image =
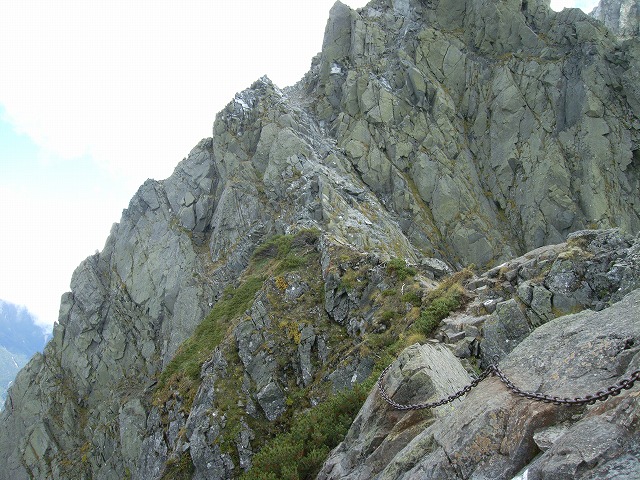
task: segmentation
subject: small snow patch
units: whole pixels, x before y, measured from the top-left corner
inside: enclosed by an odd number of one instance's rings
[[[242,99],[238,97],[235,97],[234,100],[236,103],[240,105],[243,109],[244,110],[249,110],[250,108],[250,106]]]

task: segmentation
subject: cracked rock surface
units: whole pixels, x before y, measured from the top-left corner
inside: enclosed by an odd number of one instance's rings
[[[452,347],[452,368],[498,354],[532,388],[558,389],[568,374],[589,388],[607,384],[637,360],[627,340],[637,341],[633,315],[639,285],[637,233],[640,229],[640,49],[637,37],[620,38],[601,22],[574,8],[552,13],[546,0],[374,0],[356,12],[338,1],[330,11],[321,52],[312,61],[309,72],[295,85],[282,90],[264,76],[236,95],[214,120],[211,137],[201,140],[166,180],[148,180],[139,188],[108,237],[103,250],[79,264],[62,299],[52,341],[18,375],[9,392],[13,406],[0,412],[0,479],[162,479],[181,467],[194,478],[234,478],[250,467],[252,457],[269,436],[259,434],[337,392],[364,381],[374,369],[379,347],[366,344],[369,334],[382,335],[404,321],[408,330],[421,311],[404,297],[406,288],[428,290],[449,274],[473,263],[481,273],[466,288],[473,301],[465,313],[445,320],[435,337]],[[406,417],[407,432],[364,439],[351,432],[361,460],[333,457],[331,471],[384,478],[505,478],[528,466],[532,475],[582,475],[586,464],[599,474],[636,468],[623,451],[634,452],[637,404],[633,392],[580,413],[578,421],[561,409],[510,398],[492,378],[459,405],[450,420]],[[220,320],[187,379],[172,383],[163,376],[214,309]],[[563,352],[576,340],[575,362],[545,353],[529,378],[515,367],[536,337]],[[622,450],[603,450],[581,463],[593,448],[568,440],[607,420],[609,438],[619,437]],[[389,272],[394,258],[417,270],[413,284]],[[386,465],[367,458],[378,447],[385,450]],[[382,311],[386,294],[398,300],[393,311]],[[278,240],[288,239],[293,257],[279,251]],[[244,300],[234,296],[248,284],[256,286]],[[215,309],[245,307],[228,318]]]
[[[637,446],[640,439],[636,426],[640,418],[640,397],[637,390],[626,391],[604,402],[585,407],[569,407],[537,402],[514,395],[495,377],[489,377],[460,401],[451,405],[444,414],[434,412],[435,419],[417,412],[400,412],[392,410],[374,389],[358,415],[344,441],[332,452],[319,477],[325,479],[365,479],[483,478],[510,479],[525,468],[529,478],[594,478],[615,472],[616,478],[633,478],[638,471]],[[640,291],[636,290],[612,306],[599,312],[587,311],[555,319],[536,329],[501,362],[501,369],[519,387],[525,390],[566,397],[585,396],[616,383],[618,379],[640,368]],[[399,379],[388,380],[390,392],[399,403],[407,403],[399,390],[415,389],[415,375],[403,371],[404,355],[416,362],[419,356],[407,349],[396,362]],[[431,358],[420,371],[426,378],[418,383],[423,390],[441,364]],[[386,452],[384,446],[399,439],[402,447]],[[540,440],[541,432],[555,432],[546,436],[546,443]],[[430,400],[430,394],[421,391],[420,399]],[[362,442],[374,442],[374,447],[362,448]],[[438,392],[434,399],[446,397],[446,392]],[[419,428],[411,428],[418,421]]]

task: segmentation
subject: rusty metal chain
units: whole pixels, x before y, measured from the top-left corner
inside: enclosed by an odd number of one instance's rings
[[[439,401],[419,404],[412,404],[404,405],[393,401],[384,388],[383,381],[386,374],[393,364],[391,364],[383,371],[378,379],[377,383],[380,394],[385,401],[397,410],[416,410],[437,407],[451,402],[464,395],[477,386],[482,381],[490,375],[494,371],[490,368],[486,369],[480,376],[475,379],[468,385],[456,393],[451,395],[448,397]]]
[[[469,384],[457,392],[441,400],[434,402],[414,404],[401,404],[394,401],[384,388],[383,382],[392,364],[386,367],[378,378],[377,384],[380,394],[385,401],[395,409],[400,410],[417,410],[438,407],[454,401],[466,394],[490,375],[495,375],[504,383],[506,387],[517,395],[537,401],[559,405],[580,405],[593,404],[597,401],[603,401],[610,397],[619,395],[624,390],[632,389],[636,381],[640,381],[640,370],[634,371],[629,378],[623,379],[616,384],[599,391],[592,395],[587,395],[583,397],[565,398],[526,391],[518,388],[502,371],[494,362]]]
[[[623,390],[627,390],[633,387],[635,382],[640,380],[640,370],[634,371],[629,378],[623,379],[616,384],[599,391],[592,395],[587,395],[583,397],[564,398],[532,392],[525,391],[515,386],[505,375],[499,368],[496,363],[489,368],[492,368],[495,374],[505,385],[509,389],[520,396],[534,400],[557,405],[575,405],[577,406],[589,404],[593,404],[597,401],[603,401],[610,397],[619,395]]]

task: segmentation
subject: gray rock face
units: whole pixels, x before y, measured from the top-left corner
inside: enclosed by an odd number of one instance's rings
[[[469,281],[467,287],[473,300],[468,306],[465,313],[454,315],[444,320],[435,337],[448,344],[459,358],[475,357],[481,359],[481,364],[485,367],[492,363],[495,357],[501,358],[516,347],[533,329],[554,318],[585,309],[600,310],[618,301],[630,292],[639,288],[640,268],[638,253],[640,238],[624,234],[615,229],[578,231],[569,235],[566,243],[543,247],[500,265]]]
[[[621,120],[631,104],[635,105],[636,87],[622,79],[634,72],[635,43],[620,47],[597,22],[575,9],[552,14],[543,3],[461,1],[453,2],[397,2],[392,5],[374,2],[356,13],[336,8],[326,29],[334,44],[343,37],[345,49],[333,48],[330,55],[322,55],[306,81],[317,93],[316,114],[335,129],[337,142],[369,188],[376,192],[397,215],[404,231],[417,246],[452,252],[465,263],[484,264],[551,243],[559,243],[571,231],[587,227],[623,225],[630,231],[638,230],[638,208],[615,198],[631,198],[638,181],[636,165],[637,128],[606,113],[603,105],[614,99],[615,117]],[[606,85],[614,71],[627,86],[621,96]],[[605,162],[617,164],[610,182]],[[622,48],[616,61],[604,52]]]
[[[615,472],[622,478],[632,478],[638,467],[637,457],[638,431],[631,426],[637,422],[640,403],[637,391],[626,391],[619,396],[584,409],[556,406],[518,397],[509,392],[496,377],[483,382],[456,406],[413,430],[411,423],[402,428],[402,414],[385,405],[374,390],[358,417],[368,418],[373,404],[379,405],[375,416],[377,424],[365,429],[356,419],[344,442],[334,450],[323,468],[320,478],[373,478],[377,479],[474,478],[509,479],[525,468],[529,478],[595,478]],[[565,397],[585,396],[610,385],[640,367],[640,290],[636,290],[614,305],[599,312],[587,311],[553,320],[535,330],[500,363],[502,369],[521,389]],[[379,446],[402,438],[402,448],[379,461],[378,450],[360,448],[361,444],[372,440]],[[540,443],[539,431],[547,431],[557,425],[556,435],[548,435],[543,453],[537,457],[536,439]],[[383,428],[384,422],[393,422],[396,432]],[[400,393],[391,390],[394,400],[403,403]],[[430,375],[424,367],[415,374]],[[350,459],[357,455],[362,457],[356,462]]]
[[[356,12],[338,2],[331,10],[322,51],[298,85],[282,91],[265,76],[240,93],[215,118],[212,137],[201,141],[166,180],[144,182],[109,235],[103,251],[85,260],[73,273],[70,292],[63,295],[52,342],[20,372],[10,392],[14,408],[0,412],[0,479],[47,478],[160,478],[173,468],[192,468],[195,478],[229,478],[248,466],[255,445],[253,422],[284,421],[299,389],[346,388],[371,373],[376,352],[366,352],[360,341],[373,331],[385,332],[374,299],[391,285],[384,264],[395,257],[425,269],[425,276],[437,278],[472,262],[483,268],[506,261],[478,280],[476,296],[486,295],[467,317],[491,316],[495,329],[485,348],[511,358],[517,353],[505,341],[521,342],[527,330],[582,307],[608,312],[638,286],[639,250],[632,236],[583,229],[616,227],[628,232],[640,231],[640,91],[638,85],[640,48],[636,39],[621,42],[596,20],[575,9],[553,14],[543,1],[375,1]],[[275,234],[319,231],[308,275],[267,272],[259,294],[223,331],[221,343],[209,347],[189,406],[179,388],[155,399],[159,376],[210,311],[245,273],[255,248]],[[445,433],[434,422],[416,442],[428,450],[429,466],[409,451],[389,465],[388,477],[417,468],[415,475],[484,472],[494,479],[529,461],[531,438],[513,432],[514,450],[480,467],[474,464],[499,443],[497,436],[479,436],[480,426],[469,419],[465,451],[454,448],[456,423]],[[545,427],[558,412],[509,400],[497,390],[484,399],[478,389],[479,403],[467,413],[494,420],[490,432],[504,432],[516,412],[531,413],[522,431]],[[481,321],[466,321],[446,334],[460,356],[482,355]],[[549,248],[575,232],[566,245]],[[491,399],[491,414],[480,406]],[[277,259],[295,265],[298,258]]]
[[[389,411],[388,407],[374,388],[354,421],[343,443],[332,452],[319,474],[318,479],[338,478],[369,479],[386,466],[396,455],[416,434],[453,410],[457,409],[457,403],[435,409],[427,415],[417,412],[399,412]],[[470,380],[468,375],[460,363],[447,348],[439,344],[416,344],[403,352],[385,377],[385,388],[395,401],[403,404],[422,403],[445,397],[464,387]]]
[[[520,343],[529,333],[531,329],[526,317],[518,305],[515,299],[498,303],[495,311],[484,323],[482,335],[483,339],[481,346],[484,358],[493,360],[502,358]]]
[[[640,2],[637,0],[601,0],[597,7],[590,13],[591,16],[601,21],[613,32],[621,38],[625,38],[638,37],[640,30]]]
[[[269,349],[273,349],[275,345],[274,339],[268,330],[271,325],[271,319],[263,302],[259,300],[253,305],[251,319],[238,325],[234,332],[238,348],[238,353],[244,365],[246,371],[255,387],[257,400],[267,418],[272,421],[279,417],[285,411],[285,395],[277,379],[277,373],[278,365],[275,357],[264,348],[265,344]]]

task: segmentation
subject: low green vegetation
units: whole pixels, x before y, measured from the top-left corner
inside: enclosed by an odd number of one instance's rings
[[[403,348],[425,337],[415,333],[403,334],[408,320],[417,316],[422,300],[421,290],[414,284],[402,288],[398,285],[381,292],[378,297],[378,323],[386,325],[384,332],[367,334],[362,345],[360,355],[366,355],[374,352],[377,359],[374,371],[368,380],[354,388],[329,397],[326,401],[305,411],[293,419],[289,427],[268,441],[252,459],[252,468],[241,476],[241,480],[272,480],[276,479],[297,480],[315,478],[329,452],[343,439],[379,374]],[[387,264],[387,273],[398,282],[412,278],[417,272],[400,259],[394,259]],[[345,288],[353,288],[368,281],[367,276],[358,270],[348,269],[340,279]]]
[[[168,397],[170,388],[178,388],[184,398],[184,408],[189,409],[200,383],[199,379],[201,366],[209,357],[214,348],[224,339],[232,319],[237,317],[248,309],[256,293],[265,281],[263,276],[249,276],[236,288],[227,288],[221,297],[204,320],[196,328],[195,333],[181,345],[176,354],[160,376],[156,397],[159,401],[164,403]]]
[[[411,277],[415,276],[417,272],[414,268],[407,265],[405,259],[395,258],[390,260],[387,264],[386,268],[388,273],[395,276],[399,280],[404,280]]]
[[[285,235],[275,235],[256,248],[253,254],[252,260],[255,262],[277,258],[283,258],[290,252],[292,240],[291,236]]]
[[[287,255],[282,260],[278,266],[276,273],[282,273],[294,270],[303,266],[306,264],[306,260],[302,257],[295,256],[291,255]]]
[[[445,296],[437,298],[430,303],[421,313],[416,323],[418,330],[426,336],[428,336],[432,334],[440,324],[441,320],[445,318],[453,311],[460,307],[460,301],[459,296],[456,292],[450,293],[448,292]]]
[[[301,267],[307,264],[309,249],[314,247],[319,235],[319,231],[314,229],[305,229],[298,232],[294,235],[275,235],[256,248],[252,257],[249,269],[268,270],[270,274],[278,275]]]
[[[329,452],[343,440],[353,420],[363,404],[374,381],[373,377],[364,383],[357,385],[352,389],[344,391],[330,398],[326,401],[308,410],[294,419],[289,430],[276,436],[263,447],[252,459],[252,468],[240,476],[241,480],[298,480],[315,478]]]
[[[166,463],[166,468],[165,472],[161,478],[161,480],[190,480],[195,472],[195,469],[188,451],[182,454],[179,458],[169,459]]]
[[[397,307],[398,303],[405,302],[413,305],[412,311],[417,311],[422,297],[416,289],[401,295],[397,289],[389,289],[381,292],[380,299],[383,307],[379,314],[381,320],[389,323],[388,330],[381,333],[370,333],[365,336],[360,355],[375,351],[376,362],[372,373],[366,381],[329,398],[325,402],[308,409],[300,415],[295,417],[287,429],[277,434],[261,448],[252,460],[252,467],[239,478],[243,480],[299,480],[315,478],[330,451],[338,445],[343,439],[383,369],[396,358],[401,351],[408,346],[425,339],[424,334],[411,330],[406,331],[406,323],[411,316],[410,312],[406,316],[405,322],[393,322],[402,316],[398,311],[384,309]],[[459,287],[459,282],[447,282],[446,292],[452,291]],[[439,298],[439,294],[433,294],[435,299]]]
[[[354,290],[359,283],[362,288],[366,285],[366,277],[362,273],[357,270],[349,269],[340,277],[340,283],[343,288],[350,291]]]
[[[324,402],[305,411],[294,418],[289,425],[264,444],[252,460],[252,468],[240,476],[241,480],[298,480],[315,478],[330,451],[341,442],[375,382],[380,372],[407,346],[422,341],[428,336],[421,322],[429,320],[437,324],[452,311],[461,307],[464,300],[462,281],[471,275],[471,271],[463,271],[448,278],[425,296],[425,307],[421,309],[423,299],[418,284],[407,284],[402,294],[398,284],[381,292],[378,297],[378,322],[387,325],[386,330],[380,333],[370,333],[365,336],[360,355],[375,353],[377,360],[372,375],[363,383],[329,398]],[[403,261],[397,260],[387,266],[388,270],[398,282],[414,276],[416,272],[409,268]],[[290,404],[306,403],[292,398]],[[408,327],[413,320],[415,327]]]
[[[426,336],[430,336],[439,326],[441,321],[448,316],[453,311],[459,309],[462,305],[464,297],[464,289],[461,283],[472,275],[471,269],[465,269],[451,276],[444,280],[433,290],[427,293],[425,305],[415,323],[415,327],[417,331]]]
[[[380,316],[380,317],[383,323],[385,322],[387,323],[392,320],[398,316],[398,313],[394,311],[388,310],[384,310]]]
[[[177,390],[183,399],[183,408],[188,412],[200,384],[200,372],[202,364],[209,358],[212,352],[230,332],[239,317],[249,308],[256,294],[268,276],[281,274],[306,264],[309,260],[308,256],[313,250],[318,237],[318,232],[314,230],[303,230],[294,235],[276,235],[265,242],[256,249],[245,274],[236,287],[228,287],[207,316],[196,328],[194,332],[179,348],[175,356],[160,375],[153,403],[162,404],[167,402],[173,390]]]
[[[368,381],[335,395],[329,395],[321,404],[310,407],[310,389],[290,384],[287,401],[288,415],[275,423],[245,416],[243,407],[234,393],[241,389],[241,364],[219,383],[220,394],[215,406],[217,410],[225,412],[226,424],[223,435],[218,440],[221,449],[238,462],[235,440],[245,421],[256,435],[255,446],[257,452],[252,459],[252,468],[241,474],[241,480],[314,479],[330,451],[342,441],[380,372],[407,346],[424,340],[444,317],[462,305],[464,298],[461,283],[471,272],[463,272],[453,275],[423,297],[420,285],[412,279],[418,273],[403,260],[395,258],[386,264],[390,286],[385,290],[377,291],[372,298],[377,307],[371,331],[357,347],[359,357],[372,356],[377,359],[373,372]],[[189,412],[200,383],[200,370],[215,348],[230,334],[252,302],[257,292],[263,287],[275,320],[273,324],[276,347],[286,357],[296,354],[306,313],[322,302],[322,281],[318,271],[319,261],[316,245],[318,232],[304,231],[294,235],[280,235],[272,237],[256,249],[243,276],[236,287],[227,289],[191,337],[181,345],[176,355],[161,375],[155,397],[156,405],[168,405],[175,390],[181,399],[181,408]],[[189,454],[168,461],[166,478],[189,478],[193,471]],[[282,296],[292,280],[302,277],[310,288],[293,303],[282,302]],[[340,280],[353,289],[369,282],[366,271],[358,268],[345,271]],[[232,369],[233,347],[224,351]],[[326,397],[321,388],[314,391],[317,399]],[[325,328],[341,328],[329,322]],[[296,276],[288,277],[290,271],[296,271]]]
[[[402,301],[410,304],[417,307],[421,306],[422,300],[422,296],[420,291],[416,290],[410,290],[403,294],[401,298]]]

